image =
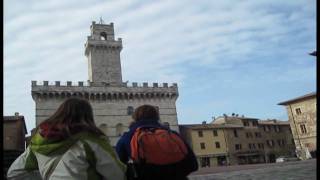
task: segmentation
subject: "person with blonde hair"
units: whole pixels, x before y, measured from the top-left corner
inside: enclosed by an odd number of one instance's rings
[[[106,179],[111,180],[122,180],[126,179],[125,174],[125,166],[118,159],[106,136],[101,130],[97,128],[94,122],[92,107],[87,100],[78,98],[70,98],[63,102],[54,114],[38,126],[35,132],[32,136],[30,144],[23,154],[18,157],[9,168],[7,175],[8,179],[33,179],[65,180],[69,179],[86,180],[102,180]]]

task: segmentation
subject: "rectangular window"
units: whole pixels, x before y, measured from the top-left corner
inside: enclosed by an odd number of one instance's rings
[[[262,149],[264,149],[264,144],[262,142],[261,145]]]
[[[201,167],[210,167],[210,158],[208,157],[202,157],[201,160]]]
[[[128,106],[127,109],[127,115],[133,115],[134,111],[134,108],[132,106]]]
[[[234,136],[237,137],[238,137],[237,131],[238,130],[234,129]]]
[[[245,126],[249,126],[249,122],[247,121],[243,121],[243,125]]]
[[[297,115],[301,115],[301,113],[302,113],[300,108],[296,108],[295,110]]]
[[[241,144],[235,144],[235,150],[241,150]]]
[[[249,134],[252,139],[253,137],[253,133],[251,131]]]
[[[216,148],[220,148],[220,143],[219,142],[215,142],[215,144]]]
[[[249,134],[250,133],[246,132],[246,137],[249,138]]]
[[[274,126],[275,133],[276,132],[280,132],[279,126]]]
[[[256,149],[256,147],[254,143],[252,145],[253,150],[254,149]]]
[[[257,132],[255,132],[255,137],[259,137],[259,133]]]
[[[275,146],[274,145],[274,141],[272,140],[268,140],[266,141],[268,146],[271,147]]]
[[[203,137],[203,132],[202,131],[198,131],[198,135],[199,137]]]
[[[285,146],[286,143],[284,139],[281,140],[283,146]]]
[[[301,132],[302,134],[306,134],[307,132],[305,125],[306,124],[301,124],[300,126]]]
[[[252,146],[250,142],[248,145],[249,149],[252,149]]]
[[[201,149],[205,149],[205,143],[200,143],[200,145]]]
[[[213,134],[214,136],[218,136],[218,134],[217,130],[213,130]]]
[[[252,125],[255,126],[259,125],[258,124],[258,122],[256,121],[252,121]]]
[[[277,140],[278,145],[281,147],[282,143],[281,144],[281,140]]]

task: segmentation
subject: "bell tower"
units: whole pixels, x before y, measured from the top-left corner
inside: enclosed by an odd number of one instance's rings
[[[99,85],[103,84],[115,86],[121,86],[123,82],[122,81],[121,66],[120,57],[120,53],[122,49],[122,39],[118,37],[118,40],[115,40],[114,33],[114,28],[113,23],[107,24],[103,24],[102,20],[98,25],[93,21],[90,27],[91,31],[91,35],[87,37],[87,41],[85,44],[85,54],[88,59],[88,67],[89,81],[94,84]]]

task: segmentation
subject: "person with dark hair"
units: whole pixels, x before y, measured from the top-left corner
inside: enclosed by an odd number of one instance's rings
[[[127,165],[127,170],[126,174],[128,180],[163,180],[167,179],[186,180],[188,175],[192,172],[198,170],[198,164],[195,156],[193,152],[186,142],[183,140],[177,132],[171,130],[166,126],[159,123],[160,119],[158,109],[151,105],[142,105],[136,109],[133,115],[133,121],[129,127],[129,131],[123,134],[123,135],[117,143],[116,147],[116,151],[121,161]]]
[[[101,130],[97,128],[94,122],[92,107],[87,100],[78,98],[70,98],[63,102],[54,114],[38,126],[33,134],[29,145],[25,152],[18,157],[9,168],[7,175],[7,179],[43,179],[58,180],[71,179],[84,180],[88,179],[93,180],[111,179],[116,180],[121,180],[125,179],[125,165],[120,162],[116,155],[107,138]]]

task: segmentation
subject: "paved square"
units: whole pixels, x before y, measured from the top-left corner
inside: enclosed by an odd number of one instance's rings
[[[280,163],[265,164],[249,165],[235,166],[231,166],[212,168],[202,169],[196,172],[189,176],[189,180],[272,180],[316,180],[316,159],[312,159],[310,160],[300,161]]]

